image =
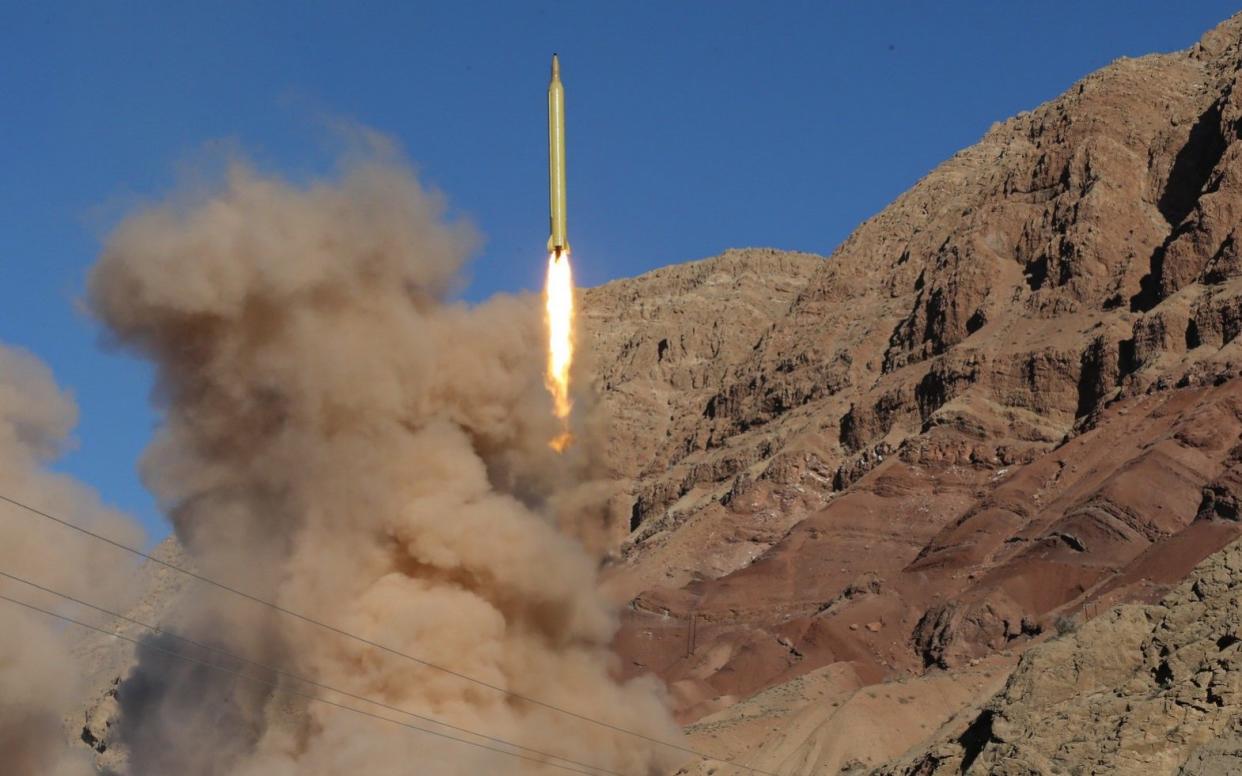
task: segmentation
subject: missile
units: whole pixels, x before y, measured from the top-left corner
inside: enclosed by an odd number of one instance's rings
[[[550,215],[550,236],[547,250],[557,258],[569,252],[570,248],[567,237],[565,163],[564,98],[564,89],[560,79],[558,58],[554,53],[551,65],[551,78],[548,89],[549,163]]]

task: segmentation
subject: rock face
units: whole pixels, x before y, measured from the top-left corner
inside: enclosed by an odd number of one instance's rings
[[[97,753],[96,760],[105,773],[126,773],[127,757],[112,741],[110,730],[119,711],[116,695],[117,685],[136,663],[133,644],[95,631],[86,631],[71,650],[76,662],[84,671],[82,687],[87,696],[85,708],[66,715],[66,730],[73,741],[90,747]],[[140,599],[124,614],[130,621],[115,623],[114,631],[128,639],[138,639],[148,636],[152,632],[137,623],[175,629],[178,623],[177,610],[179,596],[191,581],[185,576],[167,567],[147,562],[140,569],[136,589],[143,591]],[[168,538],[151,553],[153,557],[182,569],[195,570],[192,562],[174,538]]]
[[[1242,543],[1235,543],[1202,563],[1189,578],[1157,605],[1125,605],[1112,610],[1057,639],[1029,650],[1001,693],[952,737],[909,759],[877,770],[875,774],[1022,774],[1039,773],[1226,774],[1242,772],[1242,579]]]
[[[741,757],[747,766],[783,776],[818,776],[822,774],[852,773],[902,751],[960,720],[962,710],[976,700],[996,693],[1013,667],[1010,658],[996,658],[956,672],[938,672],[865,687],[848,663],[835,663],[773,688],[690,725],[686,730],[697,748],[722,756]],[[713,760],[688,766],[678,773],[702,776],[736,771]]]
[[[631,506],[633,530],[608,581],[631,605],[617,645],[635,672],[659,666],[687,722],[823,666],[848,661],[865,681],[957,666],[1045,638],[1060,618],[1130,600],[1155,601],[1202,559],[1239,536],[1237,455],[1242,423],[1239,328],[1242,287],[1232,234],[1242,210],[1242,144],[1239,140],[1242,18],[1234,17],[1186,52],[1117,61],[1046,105],[995,126],[978,144],[954,156],[857,231],[814,271],[783,314],[774,317],[748,352],[687,398],[683,416],[658,426],[665,437],[657,463],[638,477]],[[633,281],[620,281],[597,292],[620,293]],[[617,356],[601,349],[601,364]]]
[[[726,460],[670,471],[681,462],[704,426],[703,416],[723,379],[748,358],[775,321],[783,316],[823,260],[820,256],[766,249],[732,250],[717,258],[663,268],[638,277],[583,291],[579,306],[587,346],[584,351],[593,388],[610,420],[610,468],[623,485],[628,500],[613,527],[614,541],[619,542],[699,483],[719,483],[754,461]]]

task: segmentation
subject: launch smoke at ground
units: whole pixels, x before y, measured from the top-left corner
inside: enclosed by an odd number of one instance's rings
[[[572,535],[594,533],[584,522],[603,512],[581,477],[584,454],[559,456],[547,444],[563,430],[544,386],[546,335],[537,299],[500,297],[474,307],[446,302],[475,238],[468,226],[444,221],[443,204],[397,164],[382,160],[356,165],[336,179],[299,188],[234,165],[219,188],[195,199],[142,209],[116,228],[90,281],[90,304],[118,340],[156,362],[163,424],[142,463],[142,471],[200,570],[320,621],[501,687],[656,738],[677,738],[655,684],[618,682],[608,645],[617,623],[596,592],[595,563]],[[213,776],[391,774],[551,773],[555,771],[295,701],[265,688],[223,685],[217,676],[169,661],[151,648],[121,688],[120,741],[128,748],[133,772]],[[376,700],[622,773],[649,775],[669,765],[668,754],[647,742],[533,705],[210,591],[198,591],[180,606],[186,635]]]
[[[0,773],[81,776],[96,773],[86,749],[70,749],[61,718],[66,708],[77,704],[79,669],[68,651],[69,642],[80,633],[66,631],[49,618],[0,601]],[[141,544],[141,531],[122,515],[100,505],[96,494],[74,481],[46,468],[66,444],[77,415],[72,399],[58,388],[46,366],[28,354],[0,345],[0,494],[60,515],[120,542]],[[122,607],[127,599],[125,583],[133,565],[117,551],[38,519],[7,502],[0,502],[0,569],[76,596],[88,596],[106,606]],[[0,593],[62,614],[80,615],[59,599],[0,578]]]

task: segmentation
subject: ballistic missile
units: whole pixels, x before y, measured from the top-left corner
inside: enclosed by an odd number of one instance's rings
[[[549,163],[550,210],[550,236],[547,250],[557,258],[570,251],[567,235],[565,167],[564,92],[560,78],[558,57],[554,54],[552,58],[550,83],[548,89]]]

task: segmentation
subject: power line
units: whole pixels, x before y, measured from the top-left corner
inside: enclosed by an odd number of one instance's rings
[[[710,755],[686,746],[663,740],[570,710],[496,685],[387,646],[326,623],[174,564],[60,518],[1,494],[0,500],[43,518],[211,586],[267,607],[273,610],[357,642],[519,700],[605,728],[704,759],[722,763],[763,776],[778,776],[778,774]]]
[[[529,747],[462,727],[344,690],[256,661],[241,656],[219,647],[203,643],[77,598],[10,573],[0,570],[0,576],[120,620],[143,628],[156,634],[165,635],[197,648],[219,654],[233,660],[330,692],[463,733],[475,736],[551,759],[559,760],[597,772],[619,776],[624,774],[609,769]]]
[[[304,693],[281,687],[277,683],[148,643],[144,647],[167,655],[273,688],[278,692],[283,692],[344,710],[381,720],[413,730],[510,756],[588,776],[595,776],[595,772],[580,769],[505,750],[414,725],[333,701],[311,693]],[[67,616],[0,594],[0,599],[39,613],[140,646],[139,640],[83,622]]]

